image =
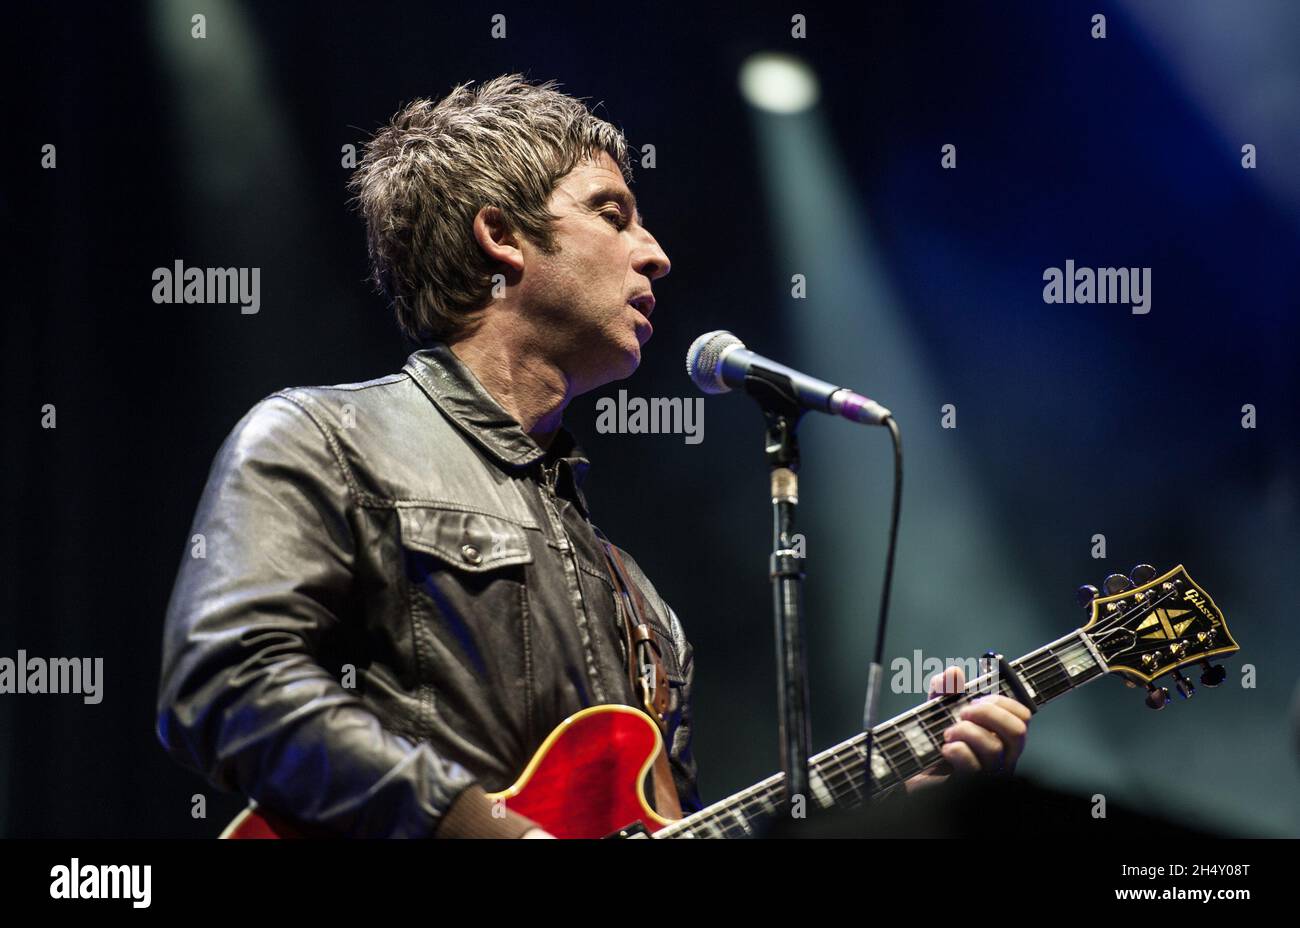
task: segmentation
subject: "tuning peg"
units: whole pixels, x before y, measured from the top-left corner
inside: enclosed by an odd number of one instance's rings
[[[1148,694],[1145,701],[1148,707],[1157,710],[1163,709],[1168,702],[1169,697],[1169,693],[1168,689],[1162,687],[1158,688],[1151,684],[1148,684]]]
[[[1190,698],[1195,692],[1195,688],[1191,681],[1182,674],[1180,670],[1175,670],[1174,675],[1176,681],[1176,688],[1180,695],[1185,699]]]
[[[1100,595],[1098,588],[1090,584],[1085,584],[1077,589],[1075,595],[1076,601],[1085,611],[1089,609],[1093,599]]]
[[[1135,586],[1140,586],[1155,578],[1157,572],[1155,568],[1151,565],[1143,563],[1134,566],[1129,572],[1128,577]]]
[[[1113,595],[1132,588],[1134,584],[1126,575],[1116,573],[1106,577],[1102,586],[1107,595]]]
[[[1202,661],[1201,664],[1205,669],[1200,678],[1202,685],[1211,688],[1216,687],[1225,681],[1226,675],[1226,671],[1222,665],[1212,665],[1207,661]]]

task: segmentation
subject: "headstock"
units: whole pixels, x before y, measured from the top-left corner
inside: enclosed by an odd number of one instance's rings
[[[1199,682],[1210,688],[1225,680],[1224,668],[1210,664],[1209,658],[1239,650],[1222,614],[1209,595],[1193,581],[1181,565],[1158,577],[1152,566],[1143,564],[1134,567],[1128,576],[1116,573],[1107,577],[1101,590],[1091,586],[1080,587],[1078,599],[1091,616],[1082,630],[1108,665],[1109,671],[1122,675],[1130,686],[1144,684],[1148,690],[1147,705],[1162,709],[1169,697],[1168,689],[1154,686],[1154,680],[1172,671],[1179,694],[1188,699],[1196,689],[1181,672],[1182,668],[1197,662],[1205,667]]]

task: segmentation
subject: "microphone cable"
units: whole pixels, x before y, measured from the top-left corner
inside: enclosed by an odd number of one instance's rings
[[[867,802],[871,802],[874,779],[872,772],[872,755],[874,744],[874,733],[879,707],[885,638],[896,553],[896,547],[900,515],[903,469],[903,462],[900,430],[893,416],[889,415],[881,421],[890,431],[894,453],[894,481],[886,565],[879,609],[878,625],[873,659],[870,665],[867,691],[864,708],[865,754],[865,773],[867,784],[866,794]]]

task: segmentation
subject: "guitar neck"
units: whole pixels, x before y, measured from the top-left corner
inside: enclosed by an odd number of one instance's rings
[[[928,701],[873,728],[870,775],[866,771],[867,735],[862,733],[809,759],[810,800],[822,808],[855,805],[900,786],[905,781],[941,762],[942,732],[958,720],[957,713],[976,698],[994,693],[1015,697],[1010,681],[988,674],[969,681],[964,691]],[[1081,629],[1009,663],[1037,708],[1107,672],[1103,661]],[[745,837],[755,834],[761,821],[781,811],[785,798],[785,775],[780,773],[657,831],[654,838]]]

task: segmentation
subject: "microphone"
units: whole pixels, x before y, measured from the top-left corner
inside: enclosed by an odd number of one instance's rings
[[[890,410],[870,399],[852,391],[809,376],[761,356],[747,349],[742,341],[728,331],[720,330],[701,335],[691,345],[686,358],[687,371],[694,383],[706,394],[728,393],[733,387],[746,387],[747,378],[755,378],[780,387],[803,408],[839,416],[859,424],[880,425],[892,414]]]

